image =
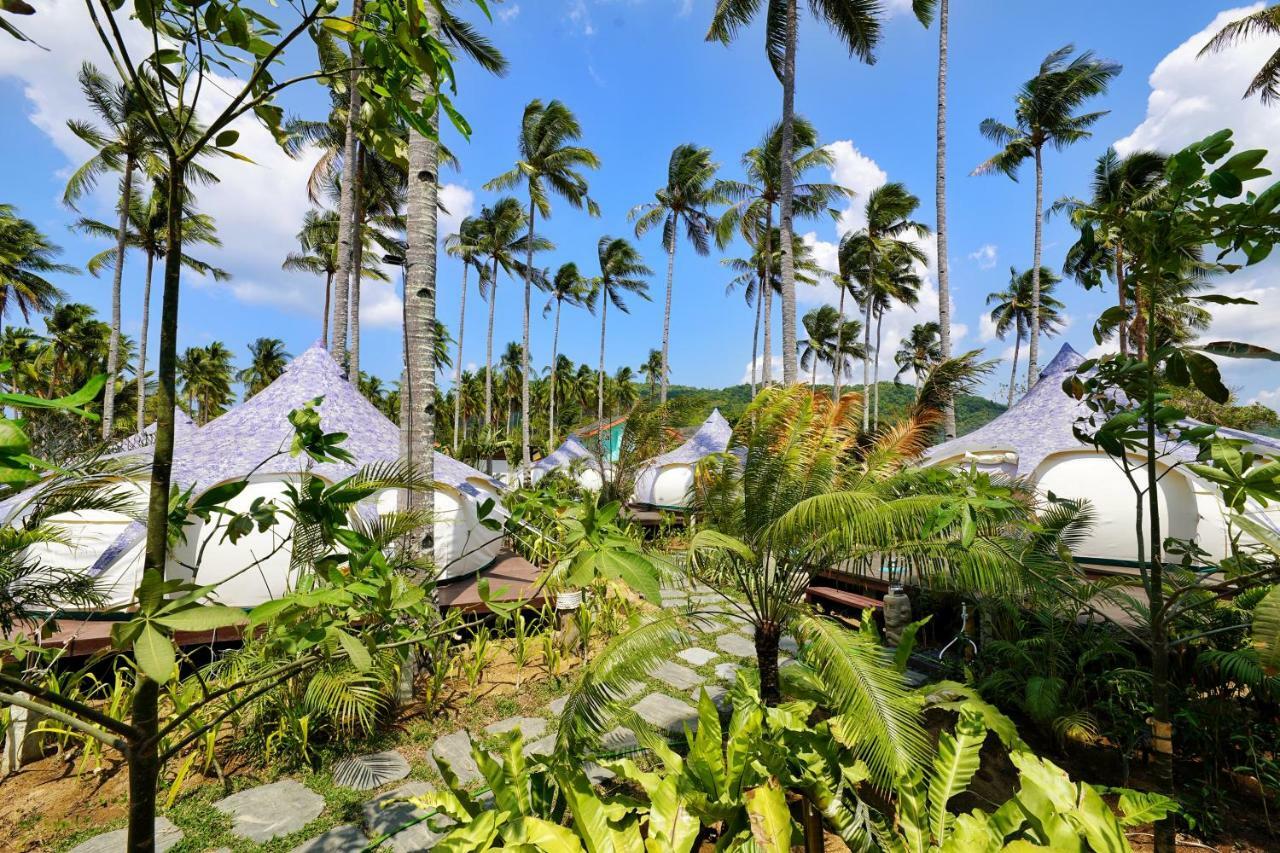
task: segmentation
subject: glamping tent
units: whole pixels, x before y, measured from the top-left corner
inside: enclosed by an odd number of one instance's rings
[[[1025,396],[1000,416],[975,431],[931,448],[926,455],[927,465],[977,465],[979,470],[1025,478],[1042,493],[1073,499],[1089,499],[1097,516],[1090,534],[1077,553],[1083,562],[1103,566],[1131,567],[1137,558],[1135,539],[1135,498],[1131,486],[1114,459],[1078,441],[1071,428],[1089,410],[1062,390],[1062,383],[1085,359],[1068,345],[1064,345]],[[1216,560],[1230,553],[1225,510],[1215,488],[1180,466],[1160,480],[1159,497],[1165,536],[1194,540]],[[1248,441],[1260,452],[1280,453],[1280,440],[1223,428],[1221,435]],[[1166,447],[1165,454],[1180,462],[1195,459],[1195,448],[1181,445]]]
[[[638,474],[632,500],[638,505],[664,509],[684,509],[688,507],[696,466],[704,457],[727,450],[733,429],[716,408],[707,419],[690,438],[677,448],[647,461]]]
[[[597,491],[604,485],[596,456],[577,436],[571,435],[554,451],[532,465],[531,472],[532,481],[536,483],[551,472],[562,469],[574,472],[575,478],[582,487],[590,491]]]
[[[230,503],[231,510],[246,510],[257,497],[277,498],[286,484],[297,479],[302,462],[286,453],[294,433],[287,414],[319,396],[324,398],[318,409],[324,431],[347,433],[344,447],[355,457],[355,464],[333,463],[311,466],[310,472],[332,482],[352,474],[358,467],[400,458],[400,429],[350,385],[328,352],[317,344],[293,360],[280,378],[242,404],[198,429],[184,428],[185,436],[175,449],[172,482],[182,490],[193,486],[195,497],[217,485],[250,475],[250,486]],[[265,532],[254,531],[234,544],[209,535],[197,520],[187,528],[186,544],[175,549],[166,570],[170,577],[194,577],[202,584],[219,583],[216,594],[221,603],[248,607],[278,596],[288,589],[292,581],[285,523]],[[436,477],[434,539],[435,560],[443,578],[463,576],[483,568],[497,556],[501,536],[478,523],[478,503],[501,495],[501,486],[480,472],[437,452],[434,459]],[[47,563],[90,572],[99,577],[110,606],[129,601],[142,569],[145,526],[119,514],[87,512],[67,521],[75,541],[73,547],[49,545],[41,556]],[[394,510],[397,494],[386,491],[365,512]],[[147,478],[139,477],[140,506],[145,504]],[[4,521],[12,521],[12,508]]]

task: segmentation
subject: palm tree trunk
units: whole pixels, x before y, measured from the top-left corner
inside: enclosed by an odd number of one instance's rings
[[[553,343],[551,355],[551,369],[549,379],[549,439],[546,452],[551,453],[556,446],[556,379],[558,351],[558,334],[562,304],[562,300],[557,299],[553,331]]]
[[[1032,278],[1032,298],[1029,334],[1027,388],[1031,387],[1037,379],[1040,323],[1041,282],[1040,275],[1042,253],[1043,205],[1043,171],[1042,152],[1040,148],[1035,149],[1035,221]]]
[[[110,439],[113,431],[115,410],[115,388],[116,376],[119,371],[122,280],[132,194],[132,180],[134,168],[133,156],[128,156],[125,161],[122,179],[117,235],[116,258],[112,286],[112,311],[107,363],[107,382],[104,390],[102,428],[102,437],[105,442]]]
[[[838,315],[839,313],[837,332],[836,346],[834,354],[833,367],[833,381],[832,398],[833,402],[838,401],[840,397],[841,385],[841,367],[843,363],[843,345],[844,307],[846,291],[845,282],[837,279],[840,292]]]
[[[455,362],[454,381],[454,407],[453,456],[457,457],[459,452],[460,444],[462,388],[461,384],[463,343],[465,326],[465,316],[467,289],[467,275],[470,264],[464,261],[463,266],[460,302],[458,334]]]
[[[757,375],[759,355],[759,345],[761,321],[762,304],[767,288],[767,282],[762,279],[756,301],[755,321],[752,342],[751,379],[751,398],[755,399],[757,388]]]
[[[781,634],[780,627],[776,622],[766,621],[755,626],[754,638],[760,682],[760,697],[767,706],[776,706],[781,700],[778,659]]]
[[[333,285],[334,273],[331,271],[326,273],[325,299],[324,300],[321,345],[326,351],[329,347],[329,325],[331,309],[331,296]]]
[[[1127,300],[1123,260],[1123,244],[1118,242],[1115,249],[1114,272],[1118,297],[1118,306],[1124,314],[1117,328],[1120,353],[1127,356],[1129,348],[1128,335]]]
[[[772,203],[766,206],[766,222],[764,244],[767,269],[767,278],[762,296],[765,301],[763,312],[763,341],[762,386],[768,386],[772,384],[772,367],[771,363],[772,349],[772,298],[773,294],[772,281]]]
[[[411,127],[409,133],[408,184],[406,202],[405,309],[407,340],[406,363],[408,386],[411,396],[411,428],[408,432],[408,459],[420,476],[429,481],[434,478],[435,378],[434,350],[436,301],[438,162],[438,144],[435,136],[423,135]],[[429,28],[433,30],[439,26],[439,12],[435,4],[427,3],[424,9]],[[425,501],[428,510],[433,504],[434,493],[425,495],[409,494],[410,507]],[[428,524],[419,547],[430,548],[432,529]],[[438,126],[438,112],[433,109],[431,119],[433,127]],[[424,99],[432,93],[424,92]]]
[[[793,208],[794,176],[793,172],[794,108],[798,17],[796,0],[787,0],[786,41],[783,68],[783,95],[780,155],[781,162],[780,213],[782,311],[783,383],[791,386],[797,381],[797,353],[795,272],[792,241],[793,235]]]
[[[349,307],[349,325],[350,345],[348,369],[348,381],[358,389],[360,374],[360,306],[364,242],[365,210],[362,192],[356,201],[350,280]],[[357,171],[357,184],[362,183],[364,152],[362,145],[359,150],[359,163]]]
[[[358,87],[358,72],[352,68],[348,85],[349,90],[343,147],[343,165],[340,184],[337,260],[335,276],[334,321],[332,341],[332,352],[335,360],[342,366],[347,358],[347,331],[349,310],[348,303],[351,267],[356,195],[358,191],[356,122],[360,112],[361,99]],[[354,0],[352,15],[358,28],[363,8],[363,0]]]
[[[876,357],[873,368],[874,410],[874,425],[878,429],[879,425],[880,403],[879,372],[879,355],[881,348],[882,340],[881,336],[882,332],[883,308],[876,311]]]
[[[862,411],[864,432],[868,430],[870,425],[870,361],[872,354],[870,339],[871,320],[873,297],[869,287],[865,296],[864,319],[863,392]]]
[[[1020,356],[1021,337],[1023,333],[1020,316],[1016,321],[1015,349],[1008,392],[1007,408],[1011,408],[1014,402],[1017,373],[1017,367]]]
[[[531,192],[529,206],[529,219],[528,242],[526,249],[526,265],[524,286],[522,367],[521,386],[521,418],[522,464],[526,475],[531,464],[530,435],[530,407],[529,390],[531,293],[533,269],[533,247],[536,210]]]
[[[660,404],[665,404],[667,400],[669,361],[669,338],[673,285],[674,265],[675,256],[678,239],[678,215],[673,214],[672,243],[669,250],[667,279],[663,325],[660,388]]]
[[[813,358],[813,365],[811,375],[811,392],[816,390],[816,376],[818,364],[818,357],[815,350]]]
[[[493,264],[493,275],[490,285],[488,313],[488,327],[486,347],[484,423],[484,428],[489,429],[492,422],[492,351],[494,328],[495,308],[499,266],[498,261],[495,257]]]
[[[136,383],[136,428],[139,433],[145,428],[145,379],[148,342],[149,308],[153,269],[155,256],[149,252],[146,255],[146,264],[139,345],[138,364]]]
[[[946,203],[946,178],[947,92],[949,33],[949,0],[939,0],[939,38],[938,61],[936,137],[936,256],[939,302],[940,347],[943,361],[952,357],[950,289],[949,284],[948,233]],[[948,396],[944,406],[944,433],[947,440],[956,437],[955,400]]]
[[[608,297],[607,289],[602,295],[600,354],[597,391],[597,421],[603,421],[604,415],[604,391],[606,324]]]

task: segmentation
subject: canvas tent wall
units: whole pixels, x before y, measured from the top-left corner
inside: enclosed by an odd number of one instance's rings
[[[664,509],[684,509],[688,507],[696,466],[703,459],[711,454],[724,452],[728,447],[733,429],[716,408],[693,435],[679,447],[646,462],[638,474],[633,494],[633,504]]]
[[[925,456],[928,465],[976,465],[979,470],[1025,478],[1043,495],[1053,494],[1068,499],[1088,499],[1095,510],[1096,522],[1076,555],[1083,561],[1103,566],[1133,566],[1137,559],[1135,535],[1136,497],[1117,461],[1078,441],[1071,428],[1088,409],[1062,390],[1062,383],[1085,359],[1068,345],[1064,345],[1025,396],[1012,407],[978,430],[931,448]],[[1216,560],[1229,555],[1230,546],[1226,510],[1216,489],[1180,465],[1167,473],[1162,466],[1159,490],[1163,536],[1194,540]],[[1280,453],[1280,440],[1232,430],[1221,430],[1224,436],[1245,439],[1263,452]],[[1163,447],[1169,464],[1194,460],[1196,448],[1179,445]]]
[[[325,349],[315,345],[292,361],[282,376],[252,398],[188,435],[175,449],[173,483],[180,488],[193,487],[195,497],[217,485],[251,475],[249,487],[228,505],[233,511],[246,509],[256,497],[279,498],[286,483],[298,481],[301,463],[287,453],[293,432],[287,414],[319,396],[324,398],[318,409],[324,431],[348,434],[343,447],[355,456],[355,464],[333,463],[311,466],[309,472],[332,482],[350,475],[363,465],[399,459],[399,429],[346,381],[342,371]],[[266,532],[249,534],[233,545],[213,536],[198,563],[196,557],[208,533],[198,520],[188,528],[187,543],[175,549],[165,571],[171,577],[194,577],[201,583],[220,583],[216,595],[222,603],[248,607],[280,595],[292,585],[287,521]],[[433,538],[435,559],[443,577],[457,577],[477,571],[496,558],[502,536],[478,523],[477,507],[486,498],[500,496],[502,486],[476,470],[436,452]],[[50,564],[88,571],[98,577],[110,605],[127,603],[142,572],[145,526],[123,515],[102,513],[64,519],[74,546],[47,546],[42,556]],[[388,491],[366,513],[394,509],[398,496]],[[137,485],[140,508],[146,503],[149,468],[140,473]],[[11,522],[14,511],[11,507],[4,521]]]

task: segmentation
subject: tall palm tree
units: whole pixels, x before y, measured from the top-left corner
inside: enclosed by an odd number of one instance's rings
[[[236,376],[237,380],[245,385],[245,400],[260,392],[283,374],[288,361],[293,356],[284,350],[284,341],[276,338],[259,337],[247,347],[251,356],[249,366],[239,371]]]
[[[488,302],[488,327],[486,344],[484,424],[487,429],[492,423],[492,351],[496,300],[500,271],[525,277],[537,274],[520,255],[530,257],[533,251],[541,251],[553,248],[551,242],[534,233],[526,233],[528,219],[519,201],[512,197],[503,197],[481,211],[478,235],[482,256],[489,269],[488,274],[481,277],[479,283],[481,296]]]
[[[1107,148],[1095,165],[1090,198],[1086,200],[1067,197],[1055,202],[1050,212],[1066,211],[1074,226],[1087,234],[1069,248],[1063,267],[1063,274],[1072,276],[1087,288],[1099,285],[1103,273],[1111,276],[1116,285],[1118,310],[1121,316],[1116,326],[1120,352],[1127,355],[1129,351],[1129,315],[1128,296],[1131,288],[1126,279],[1126,252],[1123,240],[1124,229],[1133,214],[1141,211],[1157,198],[1162,187],[1166,157],[1153,151],[1136,151],[1120,159],[1114,148]]]
[[[939,302],[939,335],[940,359],[950,359],[952,355],[951,320],[946,189],[947,185],[947,98],[949,38],[949,12],[950,0],[937,0],[939,31],[936,127],[936,169],[935,186],[936,208],[936,259]],[[944,410],[944,440],[956,438],[956,422],[954,401],[948,397]]]
[[[644,363],[640,365],[639,370],[640,375],[644,376],[648,391],[648,396],[650,400],[656,399],[657,389],[663,370],[663,362],[661,350],[651,349]]]
[[[910,218],[919,206],[919,199],[908,191],[903,183],[891,182],[878,187],[869,194],[863,209],[868,223],[861,229],[844,237],[839,250],[841,270],[850,271],[861,284],[864,310],[863,347],[867,354],[863,361],[863,381],[864,393],[870,394],[872,348],[870,338],[873,313],[878,302],[888,298],[889,289],[884,269],[893,270],[893,264],[884,264],[886,258],[908,257],[923,261],[925,256],[914,240],[930,234],[927,226]],[[864,430],[870,427],[870,406],[863,406],[862,413]],[[874,355],[878,362],[879,354],[877,350]]]
[[[662,362],[659,402],[666,403],[669,371],[669,338],[675,255],[682,220],[688,239],[698,254],[705,256],[710,252],[710,239],[716,228],[716,219],[708,210],[708,206],[723,203],[727,198],[723,186],[714,179],[719,166],[712,161],[710,149],[683,143],[674,149],[670,157],[666,184],[655,192],[655,200],[638,205],[629,212],[628,219],[635,222],[635,232],[637,239],[661,224],[663,248],[668,252],[667,281],[662,340]]]
[[[119,369],[119,353],[122,281],[130,211],[133,206],[135,169],[154,176],[163,171],[153,130],[146,117],[143,96],[130,85],[114,83],[87,61],[81,67],[78,77],[82,93],[94,114],[106,125],[104,130],[87,121],[71,120],[67,123],[72,133],[94,149],[92,156],[73,173],[66,186],[62,201],[72,207],[79,198],[93,189],[99,176],[118,171],[121,175],[118,199],[117,253],[112,284],[111,341],[107,364],[108,379],[104,393],[103,439],[108,438],[114,421],[115,397],[115,378]]]
[[[1197,57],[1220,52],[1241,42],[1258,36],[1280,36],[1280,3],[1266,7],[1227,24],[1198,52]],[[1276,49],[1255,76],[1244,94],[1245,98],[1258,95],[1263,104],[1270,105],[1280,99],[1280,49]]]
[[[757,146],[746,152],[742,158],[745,181],[720,181],[720,191],[734,202],[720,218],[717,230],[717,242],[724,248],[736,232],[765,259],[777,255],[781,270],[782,242],[774,225],[774,207],[780,204],[782,193],[782,124],[770,127]],[[801,116],[795,116],[792,125],[792,155],[789,159],[792,184],[790,193],[793,218],[810,218],[832,213],[836,203],[853,197],[853,192],[836,184],[800,182],[806,172],[814,168],[831,168],[835,160],[827,148],[818,146],[816,128]],[[772,344],[772,289],[763,286],[765,271],[762,267],[760,277],[764,294],[762,319],[764,352],[762,380],[765,385],[771,384]],[[794,276],[797,240],[791,240],[791,263]],[[777,293],[782,293],[781,274]]]
[[[308,273],[325,276],[325,290],[321,342],[325,348],[329,348],[329,325],[334,276],[337,270],[338,245],[337,238],[339,214],[335,211],[310,209],[304,215],[304,222],[297,235],[300,251],[289,253],[282,264],[282,270]],[[379,266],[362,264],[360,277],[387,282],[388,277]],[[369,235],[365,234],[366,248]]]
[[[619,367],[612,378],[614,410],[617,414],[629,411],[638,399],[634,370],[629,366],[625,365]]]
[[[517,408],[522,402],[521,394],[524,380],[523,372],[524,354],[519,343],[513,341],[508,343],[499,360],[500,373],[506,397],[507,416],[505,422],[508,431],[514,426]],[[520,413],[521,420],[526,415],[521,408]]]
[[[997,337],[1003,341],[1012,329],[1014,333],[1015,345],[1008,392],[1007,406],[1012,407],[1017,385],[1017,371],[1022,341],[1030,335],[1033,324],[1038,324],[1040,331],[1048,335],[1054,334],[1061,325],[1063,304],[1053,297],[1052,292],[1060,278],[1047,268],[1041,268],[1038,278],[1029,270],[1020,272],[1011,266],[1009,283],[1006,289],[988,295],[987,304],[994,305],[990,313]],[[1040,282],[1038,311],[1034,310],[1033,296],[1036,279]],[[1027,388],[1035,382],[1029,377]]]
[[[457,232],[446,237],[444,243],[445,252],[461,261],[462,269],[457,346],[458,350],[453,385],[455,390],[454,399],[453,454],[458,455],[460,443],[462,408],[462,395],[456,392],[461,387],[462,355],[465,327],[468,270],[474,268],[481,281],[487,272],[484,263],[484,225],[477,217],[467,217],[460,224]]]
[[[63,298],[62,292],[43,276],[52,273],[74,274],[79,271],[74,267],[59,263],[55,260],[62,250],[53,243],[31,222],[19,217],[16,208],[9,204],[0,204],[0,327],[11,307],[16,307],[28,324],[32,313],[47,313]]]
[[[784,383],[791,384],[797,381],[796,314],[795,272],[792,251],[795,176],[792,159],[795,146],[794,107],[798,22],[798,0],[768,0],[763,4],[759,0],[718,0],[706,38],[728,44],[740,29],[754,17],[762,5],[766,7],[766,52],[774,72],[782,86],[779,213],[782,242],[782,310]],[[864,0],[810,0],[811,13],[830,28],[845,45],[851,55],[869,64],[875,61],[874,51],[879,41],[883,6]],[[913,12],[926,24],[932,9],[932,0],[913,0]]]
[[[363,145],[358,148],[359,189],[355,211],[355,227],[352,235],[348,303],[348,326],[350,338],[348,353],[348,381],[358,383],[361,343],[360,305],[363,273],[366,266],[365,253],[370,247],[378,250],[377,255],[402,252],[404,243],[397,235],[405,233],[404,212],[406,177],[399,165],[374,153]]]
[[[941,334],[940,324],[932,320],[914,325],[907,336],[903,338],[893,358],[899,369],[894,378],[895,382],[899,381],[904,373],[911,371],[914,377],[917,398],[922,377],[935,365],[942,361]]]
[[[146,375],[152,277],[156,261],[165,255],[167,248],[167,202],[164,186],[157,180],[148,197],[135,196],[128,215],[126,245],[144,253],[144,272],[138,365],[135,380],[135,429],[140,432],[145,425]],[[187,208],[184,212],[181,224],[183,246],[221,246],[212,217]],[[184,268],[219,281],[229,280],[231,274],[183,251],[179,260]],[[72,226],[78,231],[103,238],[116,239],[118,226],[83,217]],[[112,268],[118,256],[117,249],[111,248],[91,257],[86,266],[89,272],[97,277],[103,268]]]
[[[599,239],[597,247],[599,275],[593,279],[586,302],[588,309],[594,313],[596,303],[600,305],[601,328],[599,365],[596,398],[598,420],[604,419],[605,351],[607,328],[607,308],[610,303],[625,313],[630,313],[623,296],[629,292],[649,301],[647,282],[643,278],[652,275],[652,270],[645,265],[638,251],[624,238],[616,238],[605,235]]]
[[[1024,83],[1015,99],[1014,124],[1009,125],[990,117],[980,124],[981,134],[1002,149],[975,169],[974,174],[1003,173],[1015,181],[1021,164],[1029,158],[1035,161],[1034,243],[1032,269],[1032,317],[1039,313],[1041,285],[1039,275],[1042,263],[1043,199],[1043,151],[1047,144],[1059,150],[1091,136],[1090,129],[1107,111],[1076,114],[1086,101],[1105,93],[1110,83],[1122,71],[1119,64],[1096,58],[1090,50],[1072,58],[1075,48],[1069,44],[1049,54],[1042,63],[1036,76]],[[1028,387],[1034,383],[1037,374],[1040,324],[1033,320],[1029,330],[1028,367]]]
[[[528,201],[523,322],[523,353],[526,360],[523,366],[522,407],[527,413],[529,406],[529,369],[531,300],[535,269],[533,263],[535,219],[539,213],[546,219],[551,215],[550,194],[554,193],[578,209],[585,207],[592,216],[599,216],[598,204],[589,197],[587,181],[581,170],[599,168],[599,157],[588,148],[575,144],[582,136],[581,127],[576,117],[561,101],[553,100],[545,104],[536,98],[525,107],[517,142],[519,159],[511,170],[498,176],[484,186],[488,189],[511,189],[525,182],[528,193]],[[522,422],[522,462],[526,469],[531,465],[529,418]]]
[[[231,351],[221,342],[215,341],[204,347],[189,347],[179,360],[178,369],[190,412],[195,420],[202,425],[225,412],[234,398],[231,388],[233,373]]]
[[[548,450],[555,448],[557,441],[556,400],[556,386],[557,376],[554,367],[558,361],[558,341],[562,308],[566,303],[571,306],[582,306],[589,292],[589,284],[581,275],[576,264],[570,262],[561,265],[550,281],[548,289],[550,297],[543,309],[544,318],[554,310],[552,354],[550,363],[553,367],[549,374],[548,402],[549,414],[548,441]]]
[[[811,389],[816,390],[817,369],[820,363],[825,362],[833,366],[838,359],[836,339],[838,334],[839,315],[836,309],[828,305],[823,305],[805,314],[801,320],[807,336],[798,342],[801,369],[811,370]]]
[[[924,281],[916,269],[916,265],[921,262],[921,255],[911,250],[918,248],[909,243],[906,247],[894,247],[884,259],[883,291],[876,294],[875,307],[876,328],[875,335],[875,347],[876,357],[872,375],[873,402],[872,424],[874,428],[879,428],[880,400],[880,390],[879,375],[883,316],[897,304],[915,309],[919,301],[919,291]]]

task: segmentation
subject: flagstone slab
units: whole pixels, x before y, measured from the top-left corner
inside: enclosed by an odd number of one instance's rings
[[[233,818],[232,834],[254,842],[263,843],[299,830],[320,814],[324,807],[324,798],[293,779],[243,790],[213,803],[214,808]]]
[[[698,647],[691,647],[677,652],[677,656],[695,666],[702,666],[717,658],[717,654],[708,650]]]
[[[639,743],[634,732],[624,727],[618,727],[601,736],[601,753],[607,755],[631,752],[639,748]]]
[[[726,653],[742,658],[754,657],[756,653],[755,646],[753,642],[740,634],[734,633],[720,635],[716,639],[717,646]]]
[[[593,785],[597,785],[615,778],[615,774],[611,771],[593,762],[588,761],[582,764],[582,768],[588,779]]]
[[[400,853],[414,853],[432,848],[454,822],[445,815],[426,816],[431,813],[408,802],[406,798],[428,794],[433,786],[421,781],[412,781],[396,789],[366,802],[363,807],[363,824],[369,839],[375,839],[387,834],[395,832],[378,850],[388,849]]]
[[[546,730],[548,722],[545,718],[537,717],[515,716],[492,723],[483,729],[488,735],[496,735],[505,734],[518,728],[526,741],[539,738]]]
[[[126,850],[128,831],[126,828],[97,835],[71,849],[70,853],[121,853]],[[182,842],[183,832],[165,817],[156,817],[154,826],[155,840],[155,849],[162,853]]]
[[[409,764],[402,754],[394,750],[390,750],[366,755],[349,757],[334,764],[332,773],[335,784],[356,790],[371,790],[407,777],[411,769]]]
[[[687,690],[703,682],[703,678],[691,669],[670,661],[664,661],[648,671],[651,677],[664,685],[673,687],[680,690]]]
[[[793,637],[789,636],[780,637],[779,646],[780,651],[793,655],[797,653],[799,648],[797,640]]]
[[[351,851],[364,849],[368,845],[369,840],[361,828],[354,825],[349,824],[335,827],[293,848],[293,853],[347,853]]]
[[[674,734],[683,733],[685,725],[696,728],[697,722],[696,710],[684,702],[662,693],[649,693],[631,708],[641,719],[659,729]]]
[[[719,685],[705,685],[695,689],[690,693],[695,702],[700,702],[702,693],[704,690],[716,708],[721,714],[725,713],[730,709],[729,692],[726,687]]]
[[[522,752],[526,757],[536,755],[549,756],[553,754],[556,746],[556,735],[553,733],[538,740],[526,743],[523,748]]]
[[[446,762],[461,784],[468,785],[480,780],[482,776],[471,754],[471,740],[467,731],[461,730],[443,736],[436,741],[431,750],[431,754],[437,765],[442,761]]]
[[[737,673],[741,667],[740,663],[726,662],[716,665],[714,670],[716,678],[723,681],[735,681]]]
[[[549,702],[548,707],[549,712],[559,717],[563,712],[568,700],[569,696],[563,696]]]

